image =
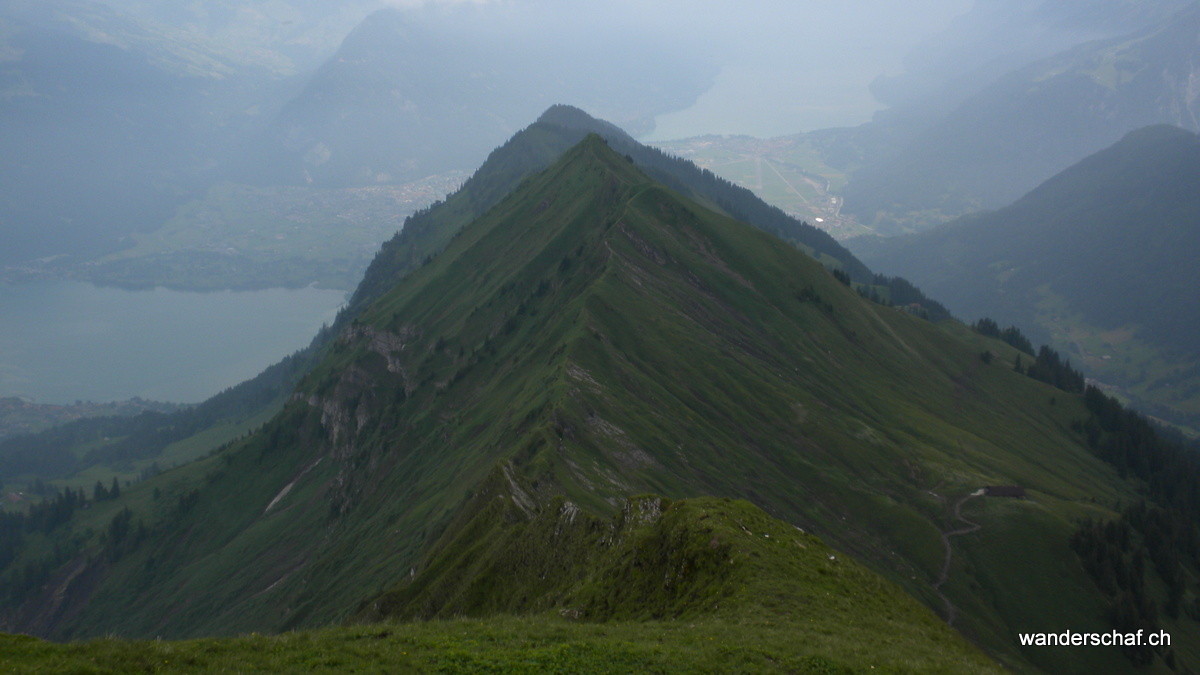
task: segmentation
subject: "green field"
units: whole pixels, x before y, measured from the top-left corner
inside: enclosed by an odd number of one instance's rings
[[[110,402],[77,401],[73,404],[40,404],[17,397],[0,397],[0,439],[12,436],[35,433],[44,429],[89,417],[112,416],[129,416],[136,415],[145,410],[168,412],[180,408],[177,404],[138,399]]]
[[[282,406],[281,402],[269,406],[251,418],[242,421],[221,423],[195,435],[167,445],[161,453],[149,458],[138,460],[121,467],[105,464],[99,464],[60,480],[46,481],[50,486],[77,489],[82,488],[89,493],[97,481],[107,486],[115,478],[124,484],[139,480],[143,473],[155,467],[164,470],[188,464],[202,458],[219,447],[260,427],[271,419]],[[77,449],[83,452],[90,448],[85,446]]]

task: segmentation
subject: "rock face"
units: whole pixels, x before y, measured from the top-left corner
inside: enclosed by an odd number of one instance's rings
[[[388,371],[404,376],[406,393],[411,393],[412,384],[407,377],[403,365],[403,352],[412,344],[421,339],[421,333],[417,328],[410,326],[403,326],[396,332],[383,331],[367,325],[355,324],[346,329],[341,339],[347,343],[363,341],[367,349],[385,358]]]

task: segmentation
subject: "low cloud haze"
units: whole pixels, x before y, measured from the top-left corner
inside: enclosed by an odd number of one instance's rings
[[[921,41],[946,28],[953,19],[971,9],[972,0],[925,0],[902,4],[880,0],[863,0],[851,3],[771,0],[744,2],[721,0],[700,4],[678,0],[639,2],[631,0],[566,2],[542,0],[391,0],[390,5],[408,8],[483,5],[496,17],[495,34],[510,34],[515,41],[532,30],[542,36],[572,33],[585,26],[611,41],[614,49],[620,50],[624,35],[653,33],[677,48],[697,50],[722,67],[713,87],[690,108],[660,117],[653,138],[663,139],[709,133],[769,136],[835,126],[861,124],[883,106],[870,93],[869,85],[879,75],[900,73],[904,56]]]
[[[662,139],[708,133],[772,136],[828,127],[855,125],[867,121],[882,105],[870,94],[869,85],[878,75],[899,73],[905,54],[924,39],[944,29],[952,19],[970,9],[971,0],[927,0],[903,4],[874,0],[846,3],[768,0],[750,3],[721,2],[706,4],[706,10],[679,21],[679,28],[701,37],[723,68],[713,88],[688,110],[661,117],[654,138]],[[672,16],[685,16],[684,3],[668,3],[661,11],[642,8],[644,20],[670,26]]]

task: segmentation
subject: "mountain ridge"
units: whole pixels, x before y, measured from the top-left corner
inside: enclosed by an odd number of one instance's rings
[[[873,284],[873,292],[889,295],[895,304],[919,303],[934,318],[947,315],[941,307],[898,279],[880,279],[826,234],[804,224],[763,203],[751,193],[698,169],[693,165],[641,145],[616,126],[594,118],[575,107],[556,105],[546,110],[540,119],[496,150],[460,190],[406,220],[402,229],[381,247],[351,299],[330,330],[323,332],[287,366],[273,368],[237,389],[257,392],[241,401],[258,401],[239,415],[237,407],[214,402],[206,408],[223,411],[214,417],[240,429],[268,403],[280,403],[337,331],[342,330],[374,300],[446,246],[455,233],[496,204],[531,175],[547,167],[590,132],[602,133],[609,144],[660,180],[710,208],[722,210],[793,243],[830,266],[840,267],[859,283]],[[77,424],[0,446],[0,464],[33,468],[45,479],[61,476],[64,467],[88,468],[94,458],[121,457],[123,461],[144,461],[202,428],[193,416],[168,416],[134,427],[127,425]],[[202,435],[203,442],[211,448],[225,442]],[[42,461],[28,463],[31,447],[36,449]],[[222,432],[222,438],[232,438],[239,433]],[[85,461],[78,465],[71,452]]]
[[[1105,600],[1068,544],[1081,518],[1107,518],[1138,491],[1088,447],[1083,399],[1016,373],[1019,351],[953,322],[933,323],[873,302],[797,247],[664,187],[598,136],[586,136],[569,151],[478,216],[429,222],[428,241],[444,241],[416,267],[387,269],[380,288],[341,323],[276,419],[199,462],[124,490],[119,500],[96,503],[20,552],[22,564],[44,563],[42,580],[15,586],[2,614],[5,624],[64,639],[104,633],[178,636],[301,629],[350,619],[371,601],[401,591],[406,579],[475,560],[478,572],[506,562],[505,534],[512,522],[569,503],[592,518],[610,517],[632,495],[654,493],[671,500],[709,495],[747,499],[776,519],[815,533],[933,608],[951,602],[958,629],[1004,663],[1053,669],[1103,664],[1106,655],[1093,650],[1021,650],[1010,641],[1015,630],[1106,629]],[[469,598],[462,611],[520,610],[499,594],[466,592],[482,575],[420,603],[420,615],[455,612],[454,598]],[[971,500],[960,514],[951,505],[986,485],[1022,485],[1030,500]],[[497,487],[508,505],[499,517],[481,516],[472,499]],[[980,531],[950,539],[958,514],[982,525]],[[553,539],[526,552],[552,562]]]
[[[556,105],[547,109],[540,118],[493,152],[474,175],[436,211],[415,214],[395,237],[384,243],[351,300],[351,309],[360,308],[429,256],[439,251],[449,236],[511,191],[530,173],[544,169],[588,133],[597,133],[618,152],[627,155],[653,178],[710,208],[751,224],[797,246],[829,266],[841,269],[857,282],[874,285],[897,304],[919,304],[933,319],[949,316],[945,309],[903,280],[876,275],[829,235],[770,206],[750,192],[686,161],[641,144],[613,124],[594,118],[574,106]]]
[[[769,235],[694,204],[652,180],[592,135],[450,239],[445,249],[375,301],[344,329],[274,422],[185,472],[158,478],[164,501],[145,512],[147,537],[111,561],[83,568],[63,614],[42,629],[61,638],[104,632],[177,635],[307,627],[350,616],[371,588],[385,591],[435,547],[481,482],[499,471],[511,499],[542,505],[561,495],[586,513],[609,514],[630,494],[653,492],[672,498],[712,494],[751,499],[772,514],[816,532],[931,604],[943,560],[941,495],[974,491],[981,484],[1024,483],[1048,510],[1007,513],[1002,519],[1048,535],[1044,545],[1029,540],[1029,565],[1037,565],[1070,534],[1070,514],[1096,513],[1090,498],[1116,499],[1126,488],[1072,436],[1069,421],[1084,412],[1068,399],[1047,408],[1052,391],[1001,366],[1017,358],[1011,347],[867,302],[809,256]],[[1030,607],[999,617],[971,597],[964,576],[942,588],[960,609],[963,629],[1008,659],[1035,658],[1001,646],[1010,621],[1054,621]],[[1066,584],[1090,607],[1082,576],[1068,568],[1026,581],[1046,593]],[[150,482],[130,496],[153,505]],[[978,359],[981,347],[999,355],[994,366]],[[1095,620],[1076,608],[1070,620],[1084,626]],[[977,517],[990,529],[998,524],[986,511]]]

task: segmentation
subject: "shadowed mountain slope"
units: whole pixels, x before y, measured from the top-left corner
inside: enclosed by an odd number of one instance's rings
[[[860,243],[855,247],[873,267],[913,279],[965,318],[992,317],[1005,325],[1015,324],[1063,350],[1095,376],[1121,386],[1155,413],[1194,425],[1200,420],[1200,308],[1195,299],[1200,273],[1195,261],[1200,252],[1200,136],[1172,126],[1153,126],[1130,133],[1118,143],[1065,170],[1009,206],[995,211],[969,216],[922,234]]]

